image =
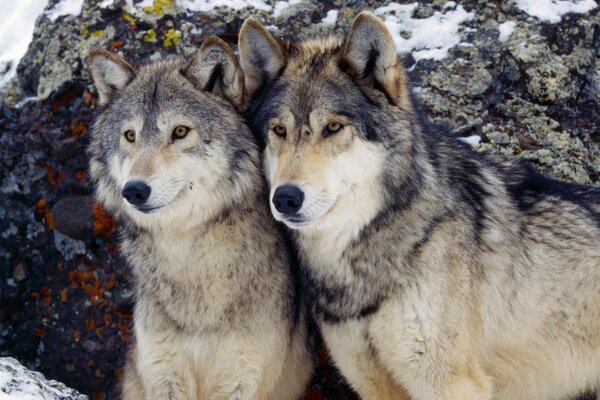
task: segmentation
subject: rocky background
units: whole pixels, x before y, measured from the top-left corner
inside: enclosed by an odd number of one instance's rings
[[[234,46],[243,18],[253,14],[277,34],[307,37],[332,32],[343,33],[359,10],[383,7],[388,1],[352,0],[270,2],[268,7],[244,8],[235,10],[225,7],[190,13],[171,0],[138,1],[128,0],[85,1],[81,14],[60,16],[54,20],[43,14],[37,21],[33,41],[18,68],[18,77],[0,92],[0,356],[11,356],[52,379],[60,380],[95,400],[116,398],[115,391],[130,333],[131,294],[128,270],[116,253],[117,239],[114,222],[94,201],[88,180],[86,149],[96,104],[84,61],[90,46],[100,46],[122,54],[134,61],[155,60],[170,54],[190,55],[207,35],[217,34]],[[530,160],[539,170],[560,179],[598,186],[600,177],[600,15],[598,7],[584,14],[569,14],[550,21],[532,17],[512,2],[465,0],[457,3],[434,0],[421,0],[411,13],[413,20],[424,20],[460,7],[473,15],[459,27],[460,44],[451,48],[446,58],[436,60],[424,58],[415,63],[415,53],[403,54],[418,93],[431,119],[451,124],[461,136],[469,137],[479,151]],[[320,367],[305,399],[355,399],[328,363],[326,350],[319,351]],[[398,32],[402,37],[411,38],[411,30]],[[55,7],[59,0],[51,0],[48,9]]]

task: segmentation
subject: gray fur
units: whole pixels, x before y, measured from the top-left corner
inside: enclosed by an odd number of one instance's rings
[[[286,54],[278,75],[265,82],[251,102],[249,114],[253,128],[265,139],[266,170],[272,194],[277,186],[293,184],[305,190],[305,205],[291,218],[272,209],[275,216],[291,228],[302,259],[304,284],[327,345],[341,371],[363,399],[526,400],[560,400],[600,386],[600,190],[558,182],[539,175],[519,163],[506,164],[479,155],[443,128],[430,126],[420,113],[397,59],[378,64],[394,47],[383,23],[370,13],[359,14],[345,42],[335,38],[295,43],[280,43]],[[243,26],[240,41],[254,40],[270,43],[269,33],[252,22]],[[328,137],[323,129],[330,120],[343,121],[344,129]],[[242,66],[260,67],[252,53],[241,51]],[[287,128],[284,138],[273,133],[273,123]]]
[[[242,75],[228,46],[212,37],[191,61],[174,59],[141,67],[128,85],[112,92],[108,102],[97,118],[92,135],[90,170],[100,202],[118,218],[122,238],[120,249],[133,271],[135,294],[134,326],[135,340],[124,374],[123,394],[124,400],[139,399],[298,399],[312,373],[312,360],[308,347],[306,319],[298,296],[292,259],[283,236],[270,215],[264,200],[265,183],[260,170],[259,153],[252,134],[236,110],[241,93]],[[152,187],[152,200],[160,206],[155,211],[141,212],[121,197],[122,186],[130,179],[142,180]],[[218,62],[229,63],[227,80],[208,88],[206,82],[221,78],[210,74]],[[180,124],[192,129],[184,139],[175,139],[170,132]],[[115,61],[101,50],[93,50],[90,63],[92,72],[100,57]],[[128,143],[122,137],[126,129],[135,130],[135,143]],[[211,63],[204,69],[202,62]]]

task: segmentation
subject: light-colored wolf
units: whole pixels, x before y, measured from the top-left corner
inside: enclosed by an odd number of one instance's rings
[[[241,64],[252,99],[248,114],[255,132],[265,136],[265,169],[270,186],[272,214],[292,229],[303,262],[302,273],[314,313],[336,364],[363,399],[468,400],[560,400],[600,386],[600,190],[562,183],[541,176],[520,164],[508,165],[480,156],[443,129],[431,126],[421,116],[388,30],[380,19],[366,11],[357,16],[345,40],[333,38],[295,42],[278,41],[254,19],[245,20],[239,39]]]
[[[298,295],[295,273],[285,240],[271,216],[266,201],[266,184],[261,172],[259,151],[252,134],[239,113],[244,103],[243,75],[231,49],[220,39],[211,36],[191,59],[165,61],[138,68],[101,48],[90,51],[89,67],[103,107],[93,128],[90,169],[98,200],[118,218],[122,238],[121,251],[133,270],[135,293],[134,324],[135,343],[127,363],[123,386],[123,399],[290,400],[300,398],[312,372],[312,357],[309,351],[306,319]]]

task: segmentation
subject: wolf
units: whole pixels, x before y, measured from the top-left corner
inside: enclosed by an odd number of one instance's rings
[[[266,201],[266,184],[262,175],[259,150],[252,134],[240,113],[244,103],[243,75],[231,48],[217,37],[208,37],[191,59],[171,59],[138,67],[103,49],[92,49],[87,60],[102,108],[93,127],[90,149],[90,172],[99,202],[118,218],[121,234],[120,251],[133,270],[135,301],[133,317],[135,342],[126,364],[122,389],[124,399],[296,400],[300,397],[312,373],[313,362],[308,340],[306,319],[300,300],[293,262],[283,233],[271,216]]]
[[[301,278],[311,301],[310,307],[337,366],[362,399],[469,400],[558,400],[600,387],[600,189],[564,183],[544,177],[527,166],[483,157],[458,140],[448,129],[428,123],[412,93],[407,75],[396,53],[391,36],[381,19],[368,12],[358,14],[345,38],[328,37],[302,41],[277,41],[256,19],[246,19],[239,34],[240,61],[251,100],[247,115],[252,128],[264,141],[264,168],[270,187],[270,206],[274,217],[289,226],[301,258]]]

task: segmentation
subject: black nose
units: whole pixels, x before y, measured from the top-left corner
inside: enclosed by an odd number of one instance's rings
[[[150,195],[152,189],[148,185],[141,181],[131,181],[126,183],[122,191],[122,196],[130,203],[134,205],[140,205],[146,202]]]
[[[291,185],[285,185],[277,188],[274,193],[272,201],[277,211],[283,214],[287,214],[288,215],[297,213],[302,206],[304,198],[304,193],[297,186]]]

